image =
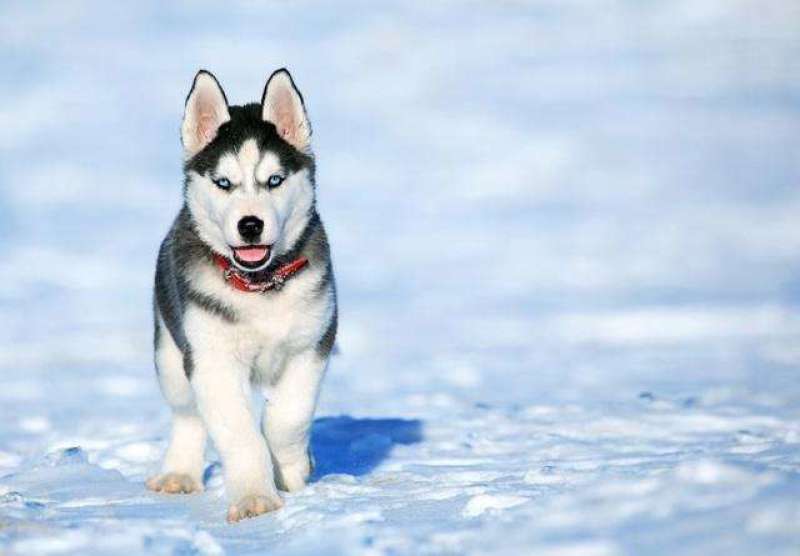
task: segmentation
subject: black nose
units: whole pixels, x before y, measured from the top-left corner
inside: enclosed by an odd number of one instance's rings
[[[245,216],[238,223],[238,230],[241,236],[245,241],[252,242],[256,242],[263,231],[264,224],[262,220],[254,216]]]

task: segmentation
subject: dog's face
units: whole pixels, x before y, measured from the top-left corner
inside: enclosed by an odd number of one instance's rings
[[[243,270],[256,271],[265,268],[276,257],[291,248],[304,229],[314,205],[314,162],[310,147],[311,130],[301,96],[287,70],[279,70],[270,77],[265,87],[261,105],[228,106],[224,93],[211,73],[201,71],[196,77],[187,100],[182,129],[182,139],[185,151],[186,201],[200,236],[213,250],[227,257]]]

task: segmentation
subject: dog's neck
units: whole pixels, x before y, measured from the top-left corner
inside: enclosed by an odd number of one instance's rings
[[[213,257],[215,265],[222,271],[224,279],[233,287],[240,291],[254,293],[262,293],[272,290],[280,290],[287,281],[308,265],[308,258],[301,256],[270,271],[266,269],[255,272],[243,273],[227,258],[214,252]]]

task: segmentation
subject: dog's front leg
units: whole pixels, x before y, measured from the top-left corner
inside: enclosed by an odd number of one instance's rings
[[[192,383],[200,412],[222,460],[227,495],[231,504],[226,518],[231,522],[258,515],[281,508],[282,501],[274,484],[271,461],[263,438],[256,428],[252,414],[248,380],[249,371],[232,357],[219,353],[204,353],[200,349],[193,353],[195,359]]]
[[[289,359],[280,380],[271,391],[262,422],[262,429],[267,439],[275,467],[275,481],[282,490],[293,492],[304,488],[312,470],[312,463],[309,451],[309,435],[321,383],[327,364],[327,357],[322,357],[313,349],[294,355]]]
[[[200,342],[193,343],[193,368],[191,380],[200,414],[222,459],[227,496],[230,502],[227,519],[232,522],[262,514],[280,508],[283,503],[274,484],[271,461],[263,438],[257,429],[251,408],[249,369],[239,361],[230,350],[223,349],[218,338],[216,342],[204,344]]]

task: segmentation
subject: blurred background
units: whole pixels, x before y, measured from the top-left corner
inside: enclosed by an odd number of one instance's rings
[[[775,457],[797,476],[800,265],[800,4],[792,1],[705,0],[569,2],[236,2],[224,3],[3,2],[0,12],[0,230],[0,406],[0,475],[61,446],[81,444],[92,461],[138,481],[157,462],[168,420],[152,372],[150,291],[157,247],[181,204],[180,122],[185,98],[197,68],[214,71],[233,105],[258,100],[269,73],[286,65],[305,97],[314,132],[320,213],[330,234],[340,298],[340,354],[332,361],[320,414],[415,417],[432,426],[446,414],[477,418],[475,407],[511,411],[537,404],[570,404],[589,421],[618,404],[665,403],[664,408],[706,407],[769,416],[788,446]],[[452,424],[451,441],[467,433]]]

